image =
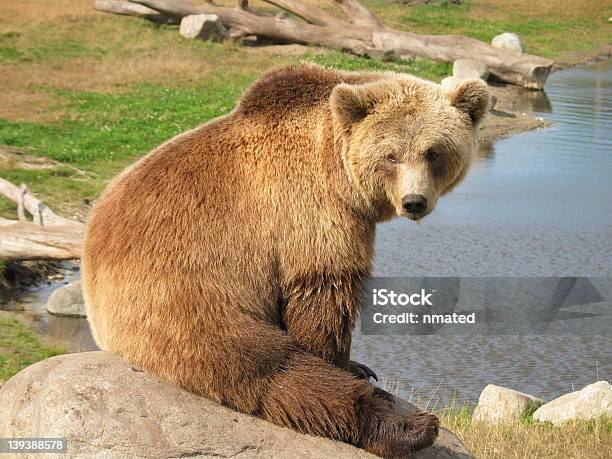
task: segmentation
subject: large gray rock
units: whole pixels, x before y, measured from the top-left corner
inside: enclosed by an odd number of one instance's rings
[[[520,420],[523,415],[534,410],[543,404],[543,400],[521,392],[495,385],[489,383],[480,394],[479,401],[473,416],[474,421],[487,422],[495,424],[510,423]]]
[[[196,15],[189,15],[182,18],[180,25],[179,32],[183,37],[193,39],[197,38],[207,40],[221,42],[229,36],[229,32],[221,22],[218,16],[214,14],[198,14]]]
[[[514,33],[506,32],[496,36],[492,39],[491,46],[499,48],[513,50],[521,53],[524,52],[524,47],[520,36]]]
[[[46,304],[46,308],[49,313],[60,316],[77,317],[86,317],[86,313],[83,295],[82,292],[81,281],[76,281],[57,289],[52,292]]]
[[[89,458],[218,457],[330,458],[369,458],[374,456],[350,445],[323,438],[303,435],[251,416],[242,414],[180,389],[159,378],[151,376],[107,352],[90,352],[54,357],[28,367],[9,380],[0,390],[0,404],[2,411],[0,418],[0,437],[65,437],[68,441],[68,456]],[[466,459],[472,457],[460,441],[449,431],[442,429],[435,445],[412,456],[419,459]],[[413,410],[414,406],[400,400],[397,409],[406,412]]]
[[[482,79],[486,81],[489,76],[489,71],[487,66],[482,62],[477,60],[469,59],[460,59],[453,62],[453,76],[460,78],[478,78]]]
[[[593,419],[602,416],[612,417],[612,386],[606,381],[600,381],[589,385],[580,390],[562,396],[547,403],[536,410],[533,417],[540,422],[550,422],[556,425],[572,420],[584,420]]]

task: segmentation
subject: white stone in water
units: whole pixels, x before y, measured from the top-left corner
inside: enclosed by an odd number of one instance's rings
[[[46,308],[49,313],[60,316],[77,317],[86,317],[85,305],[80,281],[76,281],[57,289],[52,292],[47,302]]]
[[[499,386],[489,384],[484,389],[479,397],[479,401],[473,416],[474,421],[487,422],[497,424],[515,422],[519,420],[526,413],[540,406],[544,403],[542,400],[528,394]]]
[[[196,15],[189,15],[182,18],[179,31],[183,37],[193,39],[198,39],[221,42],[230,35],[225,27],[221,22],[218,16],[214,14],[198,14]]]
[[[599,381],[585,387],[581,390],[566,394],[540,407],[534,414],[534,419],[543,422],[547,421],[557,425],[570,420],[587,420],[596,418],[602,416],[612,417],[612,386],[606,381]]]
[[[508,49],[522,53],[524,51],[524,47],[521,39],[516,33],[506,32],[496,36],[492,39],[491,46],[498,48]]]
[[[489,71],[487,66],[482,62],[477,60],[471,59],[460,59],[453,62],[453,76],[461,78],[478,78],[482,79],[486,81],[489,76]]]

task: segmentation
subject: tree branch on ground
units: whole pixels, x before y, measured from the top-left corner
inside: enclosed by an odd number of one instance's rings
[[[0,178],[0,193],[17,204],[17,220],[11,220],[0,218],[0,260],[11,261],[38,260],[63,260],[80,258],[82,239],[84,227],[82,223],[59,216],[52,211],[48,206],[29,193],[25,185],[17,186],[6,180]],[[26,212],[33,216],[31,221],[27,220]]]
[[[349,19],[344,20],[323,9],[298,0],[262,0],[293,15],[296,19],[261,14],[248,7],[246,1],[239,1],[236,8],[216,5],[212,2],[197,5],[185,0],[95,0],[95,8],[101,11],[118,14],[125,14],[152,19],[152,11],[166,18],[167,22],[179,21],[182,17],[195,14],[216,14],[234,38],[250,35],[278,42],[321,46],[377,59],[397,58],[402,59],[424,58],[442,62],[449,62],[466,58],[479,60],[488,66],[490,73],[502,81],[535,89],[542,89],[553,64],[551,59],[494,47],[481,41],[458,35],[422,35],[388,28],[358,0],[330,0],[330,4],[337,4]]]

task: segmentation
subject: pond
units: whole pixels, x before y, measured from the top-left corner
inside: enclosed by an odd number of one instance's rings
[[[378,227],[374,275],[379,276],[518,276],[612,276],[612,61],[563,70],[550,76],[545,88],[547,98],[527,93],[516,101],[520,109],[528,109],[553,123],[550,128],[513,136],[484,147],[473,170],[464,183],[448,196],[441,199],[435,212],[418,224],[404,220],[395,220]],[[353,339],[352,358],[371,364],[381,377],[403,392],[418,391],[422,399],[446,402],[452,397],[474,403],[485,384],[494,383],[550,399],[595,381],[612,378],[612,336],[404,336],[362,336],[357,332]]]

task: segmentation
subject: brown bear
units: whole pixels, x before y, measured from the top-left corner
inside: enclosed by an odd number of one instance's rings
[[[385,457],[405,455],[432,444],[439,430],[436,416],[421,412],[405,417],[392,412],[392,397],[366,381],[373,374],[367,367],[349,361],[352,328],[359,313],[360,289],[372,266],[375,224],[396,215],[418,220],[433,210],[438,197],[452,189],[466,174],[475,150],[476,128],[489,103],[486,83],[470,79],[449,93],[438,85],[410,76],[392,73],[335,71],[312,65],[289,66],[268,73],[249,88],[234,111],[166,142],[117,177],[107,188],[92,213],[84,239],[83,278],[88,317],[98,345],[182,387],[240,411],[298,431],[344,441]]]

